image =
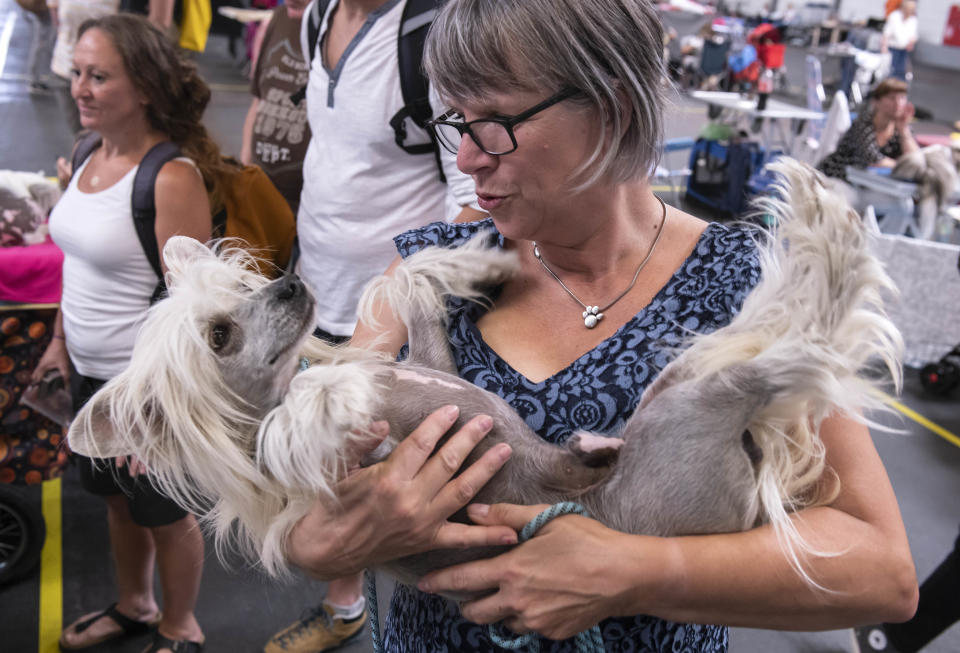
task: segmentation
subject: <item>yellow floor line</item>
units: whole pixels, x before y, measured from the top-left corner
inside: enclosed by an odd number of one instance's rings
[[[884,395],[884,401],[907,417],[954,445],[960,447],[960,438],[956,435],[939,425],[931,421],[905,405],[888,396]]]
[[[62,561],[61,480],[58,478],[42,483],[42,510],[46,526],[46,537],[41,556],[38,649],[38,653],[54,653],[59,651],[58,641],[62,627]]]

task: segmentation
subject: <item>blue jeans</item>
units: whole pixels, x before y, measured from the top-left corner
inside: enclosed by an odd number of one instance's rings
[[[892,56],[891,72],[891,76],[906,81],[907,65],[909,52],[904,49],[889,48]]]

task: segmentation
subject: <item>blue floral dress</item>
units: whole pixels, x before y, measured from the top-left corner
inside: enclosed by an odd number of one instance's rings
[[[474,302],[450,301],[449,333],[459,374],[478,386],[501,396],[547,441],[560,443],[578,429],[610,433],[619,429],[637,405],[644,389],[665,365],[690,332],[706,333],[729,323],[760,276],[755,244],[748,231],[713,223],[708,226],[688,258],[652,301],[612,336],[553,376],[535,384],[516,371],[484,343],[475,323],[485,309]],[[475,651],[503,651],[487,637],[487,628],[463,620],[455,603],[397,584],[385,626],[384,649],[391,652],[444,653]],[[722,626],[675,623],[648,616],[607,619],[600,624],[607,652],[724,653],[728,648],[728,629]],[[403,233],[394,240],[403,258],[428,245],[456,246],[485,229],[503,245],[490,220],[466,224],[437,223]],[[559,641],[541,640],[542,652],[576,652],[574,639]]]

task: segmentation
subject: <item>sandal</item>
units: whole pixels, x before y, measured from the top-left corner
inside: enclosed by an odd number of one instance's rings
[[[76,622],[63,631],[59,639],[59,646],[61,650],[83,650],[113,639],[133,637],[145,634],[158,624],[161,618],[160,611],[148,621],[141,621],[125,616],[116,610],[117,603],[113,603],[108,608],[81,621]],[[79,646],[72,645],[65,643],[63,636],[71,627],[75,633],[82,633],[92,625],[104,617],[109,617],[120,627],[120,631],[113,631]]]
[[[200,653],[203,649],[203,642],[198,642],[186,640],[172,640],[164,636],[157,631],[154,634],[152,643],[140,653],[157,653],[165,648],[173,653]]]

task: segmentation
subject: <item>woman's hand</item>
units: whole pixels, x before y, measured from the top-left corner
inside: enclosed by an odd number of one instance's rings
[[[72,174],[72,164],[64,157],[58,157],[56,164],[58,182],[61,190],[65,190],[69,184]]]
[[[63,338],[55,336],[51,340],[49,344],[38,362],[31,375],[31,383],[36,384],[40,382],[48,371],[52,369],[56,369],[66,384],[69,379],[69,356]]]
[[[909,126],[915,115],[915,108],[913,104],[909,102],[903,105],[903,109],[898,113],[894,121],[898,131],[902,132],[906,129],[909,129]]]
[[[425,592],[456,592],[493,591],[493,593],[461,605],[461,612],[466,619],[483,625],[503,621],[504,625],[516,633],[534,632],[551,639],[565,639],[591,627],[606,617],[632,614],[623,598],[633,589],[619,568],[620,560],[630,560],[631,536],[614,531],[591,519],[576,515],[567,515],[554,519],[545,525],[528,541],[497,557],[464,564],[437,571],[423,578],[417,587]],[[491,526],[500,524],[518,531],[549,506],[523,506],[508,504],[484,505],[476,504],[468,507],[468,514],[476,523]]]
[[[488,416],[477,416],[468,422],[434,454],[436,444],[456,421],[459,411],[452,405],[434,412],[382,462],[355,471],[337,485],[339,506],[326,505],[318,501],[311,512],[298,523],[291,533],[287,550],[289,560],[321,580],[340,577],[389,560],[438,548],[461,548],[516,544],[516,532],[504,525],[476,526],[449,522],[449,517],[462,508],[505,463],[511,452],[509,446],[501,444],[491,448],[478,460],[454,478],[467,456],[491,428],[492,422]]]

